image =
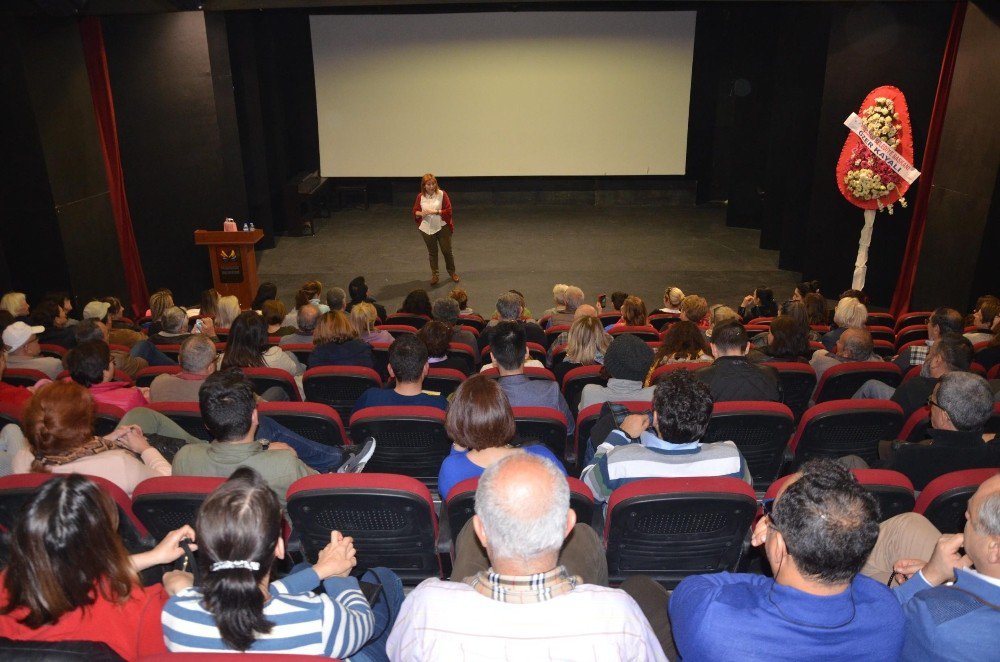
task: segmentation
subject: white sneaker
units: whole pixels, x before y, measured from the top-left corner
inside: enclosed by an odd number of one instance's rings
[[[353,446],[345,448],[345,454],[348,456],[345,462],[337,469],[336,473],[361,473],[366,465],[373,455],[375,451],[377,443],[373,437],[368,437],[362,446]]]

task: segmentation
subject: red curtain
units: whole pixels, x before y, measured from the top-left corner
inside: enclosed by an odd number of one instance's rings
[[[896,316],[908,311],[916,277],[927,215],[927,210],[942,131],[966,9],[966,1],[960,1],[955,4],[930,119],[916,199],[913,204],[912,219],[902,262],[889,312]]]
[[[103,155],[106,175],[129,299],[135,315],[140,317],[147,308],[148,292],[133,230],[122,170],[114,106],[107,65],[107,61],[100,20],[98,17],[85,17],[79,21],[79,26]]]

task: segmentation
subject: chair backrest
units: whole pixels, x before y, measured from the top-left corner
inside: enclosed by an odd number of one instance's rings
[[[661,365],[656,368],[651,376],[650,383],[652,386],[658,383],[667,375],[678,370],[684,370],[693,371],[712,364],[708,362],[702,361],[687,361],[685,362],[677,362]]]
[[[479,477],[474,477],[462,481],[454,485],[443,505],[442,511],[447,519],[452,538],[452,541],[456,540],[462,529],[475,513],[475,495],[478,485]],[[570,507],[576,514],[576,522],[591,525],[594,519],[595,505],[592,492],[588,486],[577,478],[567,477],[570,490]]]
[[[811,397],[816,385],[816,377],[815,370],[808,363],[786,362],[768,362],[767,365],[775,369],[778,373],[782,389],[782,402],[790,408],[797,422],[808,408]]]
[[[45,343],[40,343],[39,346],[41,356],[62,359],[64,358],[68,351],[65,347],[57,344]]]
[[[813,406],[804,414],[789,445],[790,450],[795,454],[796,462],[800,463],[812,457],[827,457],[836,458],[854,454],[859,456],[871,465],[877,458],[877,445],[880,440],[896,439],[903,422],[903,412],[899,404],[886,400],[859,399],[827,402]]]
[[[901,314],[896,320],[895,325],[897,332],[905,327],[913,325],[926,325],[928,321],[933,314],[933,311],[915,311]]]
[[[406,334],[416,334],[418,330],[416,327],[408,324],[383,324],[381,325],[376,325],[376,329],[388,331],[395,339]]]
[[[792,411],[783,403],[746,401],[715,402],[709,426],[701,442],[733,441],[748,463],[756,489],[763,489],[777,477],[783,462],[784,452],[795,429],[795,423]]]
[[[926,405],[915,410],[905,422],[898,435],[899,439],[909,442],[918,442],[927,438],[927,432],[930,427],[930,407]]]
[[[760,317],[754,318],[746,322],[746,326],[763,325],[769,327],[774,318],[775,317]]]
[[[432,319],[424,315],[396,312],[387,315],[386,325],[408,325],[418,330]]]
[[[149,387],[154,379],[161,374],[176,374],[181,372],[181,367],[177,365],[166,365],[162,366],[149,366],[138,371],[135,380],[136,387]]]
[[[599,314],[599,318],[603,326],[607,326],[611,324],[617,323],[621,318],[621,312],[613,310],[609,312],[604,312]]]
[[[896,355],[895,343],[887,340],[875,339],[873,342],[873,352],[881,358],[885,360],[889,360]]]
[[[371,343],[371,348],[373,359],[374,369],[384,383],[388,381],[389,348],[392,343],[380,342]]]
[[[311,354],[315,347],[314,343],[287,343],[284,345],[279,345],[279,348],[283,351],[287,351],[292,353],[301,364],[308,365],[311,355]]]
[[[389,567],[408,584],[414,584],[428,577],[440,577],[441,570],[436,552],[438,522],[430,492],[423,483],[405,476],[375,473],[356,474],[320,474],[299,479],[291,485],[287,493],[287,512],[301,540],[306,559],[315,564],[319,551],[329,543],[331,530],[338,530],[345,536],[353,536],[359,567]]]
[[[212,441],[212,437],[206,428],[201,415],[199,402],[154,402],[147,405],[148,408],[165,416],[182,428],[187,434],[206,441]]]
[[[39,370],[27,368],[6,368],[3,372],[2,381],[11,385],[28,387],[33,386],[40,380],[49,379],[47,374]]]
[[[382,380],[373,369],[356,366],[322,366],[307,370],[303,375],[303,385],[307,401],[323,403],[333,407],[340,415],[342,420],[349,418],[355,402],[365,390],[372,387],[381,388]]]
[[[578,413],[575,428],[574,445],[572,451],[567,454],[567,460],[571,460],[577,473],[582,467],[584,452],[594,426],[600,418],[603,403],[595,403],[585,408]],[[646,401],[622,401],[616,403],[628,408],[632,413],[639,413],[651,410],[652,404]],[[595,444],[601,444],[605,439],[598,439]]]
[[[909,478],[900,472],[882,469],[853,469],[852,472],[860,484],[875,496],[879,504],[881,522],[894,516],[912,511],[915,504],[914,488]]]
[[[516,425],[515,445],[519,446],[540,443],[549,448],[557,457],[562,458],[566,454],[567,432],[567,420],[564,414],[558,410],[546,407],[512,407]]]
[[[462,371],[451,368],[432,368],[428,369],[428,374],[424,379],[422,389],[428,391],[435,391],[446,397],[455,391],[467,377]]]
[[[487,322],[482,318],[477,315],[460,315],[459,320],[462,325],[472,326],[477,329],[480,333],[485,329]]]
[[[990,368],[987,373],[987,379],[991,380],[1000,378],[1000,363],[997,363]]]
[[[125,413],[122,409],[116,406],[100,402],[95,402],[94,431],[97,436],[104,436],[114,431],[118,426]]]
[[[119,655],[105,642],[77,640],[67,641],[49,641],[15,640],[0,636],[0,659],[12,662],[124,662],[124,658]]]
[[[564,375],[561,389],[570,411],[577,411],[582,395],[583,388],[588,384],[597,384],[601,386],[606,386],[607,378],[601,376],[602,364],[592,364],[571,369]]]
[[[170,344],[157,344],[156,348],[168,357],[176,362],[179,360],[179,354],[181,345],[176,343]],[[218,330],[215,331],[218,335]]]
[[[553,368],[565,360],[568,348],[568,344],[563,343],[550,348],[551,358],[550,364]]]
[[[870,327],[873,325],[880,326],[885,326],[891,329],[895,329],[895,318],[892,314],[879,312],[869,312],[866,324]]]
[[[430,482],[436,480],[442,461],[450,452],[451,444],[445,430],[445,412],[435,407],[421,406],[380,406],[361,409],[350,416],[350,435],[356,444],[362,443],[369,435],[377,440],[375,453],[366,465],[366,471],[374,473],[383,472],[423,478]]]
[[[166,534],[186,524],[193,526],[196,512],[209,493],[225,482],[225,477],[166,476],[146,479],[136,486],[132,496],[132,509],[136,516],[143,524],[154,539],[161,540]]]
[[[912,511],[925,515],[942,533],[957,533],[963,530],[965,522],[965,514],[968,502],[981,483],[1000,472],[1000,468],[986,468],[964,470],[947,473],[932,480],[921,492]]]
[[[895,344],[896,337],[895,332],[892,327],[884,326],[870,326],[866,327],[874,340],[884,340]]]
[[[466,368],[465,373],[471,375],[475,369],[476,359],[475,353],[469,346],[462,343],[451,342],[447,352],[448,358],[457,358],[465,362]]]
[[[562,324],[558,325],[552,326],[545,330],[545,347],[547,348],[551,346],[553,342],[557,339],[559,335],[570,330],[571,326],[566,324]]]
[[[896,343],[898,351],[902,351],[905,346],[912,342],[923,341],[928,339],[928,332],[926,324],[919,324],[904,327],[897,330],[896,337]]]
[[[255,391],[258,395],[273,387],[280,387],[285,393],[290,401],[302,401],[294,377],[284,369],[265,367],[246,367],[240,369],[252,383]]]
[[[7,424],[12,424],[21,425],[24,409],[27,404],[27,400],[18,404],[5,401],[0,403],[0,427]]]
[[[649,324],[641,326],[621,326],[611,328],[608,333],[612,336],[624,335],[625,334],[633,335],[645,341],[658,341],[661,337],[660,332]]]
[[[350,443],[339,413],[331,407],[322,403],[306,402],[262,402],[257,404],[258,416],[266,416],[293,432],[311,440],[330,446],[342,446]]]
[[[900,384],[903,384],[920,375],[923,365],[913,365],[906,371],[901,380]]]
[[[9,531],[20,517],[25,505],[45,482],[56,476],[65,475],[50,473],[25,473],[0,477],[0,530]],[[150,541],[148,532],[142,523],[134,515],[128,495],[117,485],[101,477],[86,475],[87,478],[99,486],[116,504],[119,516],[118,531],[127,550],[134,553],[148,550]]]
[[[817,404],[828,401],[850,399],[865,382],[872,378],[897,388],[903,376],[898,366],[891,362],[885,361],[853,361],[837,365],[826,370],[820,379],[813,399]]]
[[[709,478],[659,478],[634,481],[614,491],[609,499],[604,534],[610,578],[616,579],[635,574],[644,574],[671,588],[688,575],[735,570],[741,558],[744,543],[757,508],[755,491],[742,480],[726,477]]]
[[[523,375],[533,380],[555,381],[555,375],[550,370],[543,368],[528,366],[523,368]],[[492,379],[499,379],[501,376],[497,367],[490,367],[480,373]]]
[[[666,328],[680,320],[679,315],[671,313],[654,313],[649,316],[647,320],[649,324],[662,333]]]

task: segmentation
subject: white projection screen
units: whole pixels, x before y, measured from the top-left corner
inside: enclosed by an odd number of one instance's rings
[[[311,20],[322,176],[335,177],[408,177],[431,171],[441,176],[684,175],[696,12],[544,12],[399,15],[312,15]]]

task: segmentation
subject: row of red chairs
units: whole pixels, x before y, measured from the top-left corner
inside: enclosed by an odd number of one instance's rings
[[[617,582],[632,574],[646,574],[670,587],[688,575],[736,569],[745,550],[745,541],[759,510],[755,493],[745,482],[732,478],[661,478],[635,481],[616,490],[610,497],[602,530],[611,580]],[[427,487],[410,477],[388,474],[322,474],[299,479],[287,491],[287,515],[307,560],[314,562],[334,529],[354,538],[360,566],[389,566],[408,584],[443,575],[439,544],[439,516]],[[183,524],[191,523],[200,504],[224,479],[175,476],[151,478],[138,485],[131,499],[115,485],[97,477],[93,479],[113,497],[119,509],[119,532],[130,549],[141,548]],[[910,511],[923,514],[944,533],[961,531],[967,501],[982,482],[1000,470],[992,468],[953,472],[933,480],[916,499],[908,479],[897,472],[882,470],[855,470],[856,478],[879,499],[883,518]],[[0,478],[0,526],[9,531],[27,498],[52,474],[22,474]],[[448,523],[452,540],[473,514],[477,478],[457,484],[441,508],[441,515]],[[579,522],[593,525],[596,507],[589,489],[577,479],[569,478],[572,506]],[[784,480],[772,485],[765,498],[774,497]]]

